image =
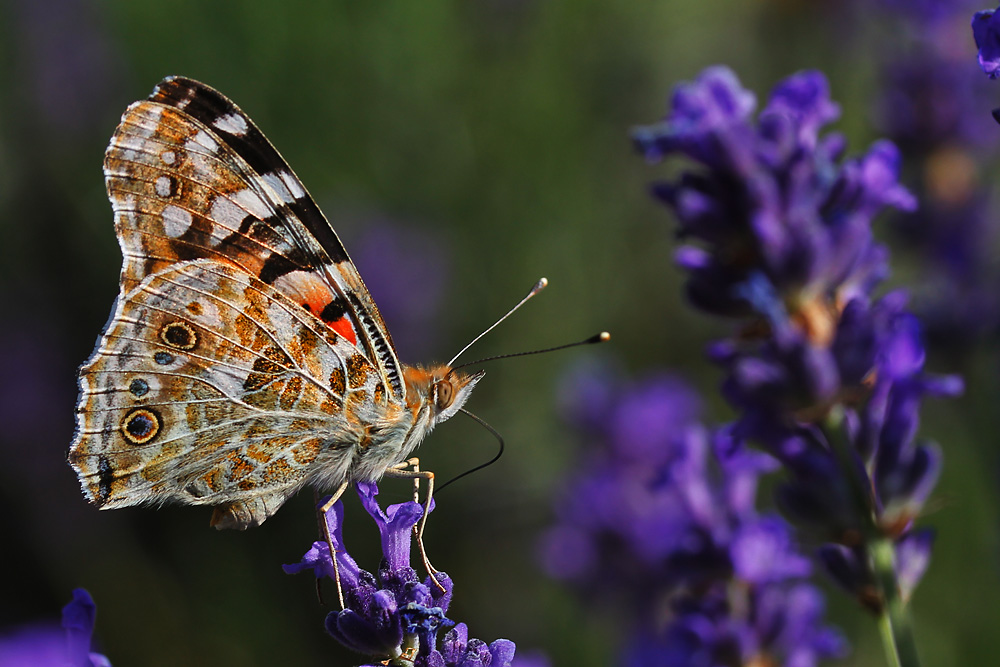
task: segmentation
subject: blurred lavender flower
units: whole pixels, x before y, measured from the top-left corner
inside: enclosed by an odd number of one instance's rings
[[[980,66],[984,72],[992,79],[1000,77],[1000,17],[995,10],[984,10],[974,13],[972,21],[973,34],[978,50],[978,58]]]
[[[917,23],[929,24],[952,21],[958,13],[970,11],[978,4],[975,0],[879,0],[878,4],[889,10],[905,16],[912,22]]]
[[[45,132],[58,131],[62,136],[71,135],[85,136],[101,123],[112,105],[117,105],[113,92],[122,69],[119,64],[123,59],[115,52],[113,40],[105,28],[104,4],[93,0],[18,0],[9,4],[8,20],[12,25],[10,36],[14,38],[12,46],[19,51],[21,65],[16,73],[25,76],[21,83],[30,94],[31,118],[44,124]]]
[[[981,76],[966,63],[968,54],[963,52],[960,57],[935,50],[933,44],[922,43],[900,58],[898,50],[886,55],[880,65],[880,94],[875,111],[878,127],[909,157],[930,159],[940,150],[955,151],[959,146],[963,151],[984,153],[995,148],[997,141],[991,126],[993,122],[988,112],[991,102],[988,90],[981,85]]]
[[[585,594],[618,609],[634,609],[632,638],[623,649],[623,665],[673,664],[738,665],[755,664],[815,665],[819,659],[842,654],[846,647],[839,634],[822,625],[822,596],[802,580],[810,574],[810,562],[795,550],[788,524],[776,516],[759,515],[754,508],[758,478],[777,464],[770,456],[735,445],[726,429],[710,433],[698,422],[701,401],[689,386],[671,375],[657,375],[627,385],[609,377],[585,373],[571,377],[568,414],[590,442],[585,462],[568,481],[556,501],[557,522],[541,540],[541,558],[549,575],[575,583]],[[586,413],[602,415],[602,421],[577,419]],[[599,383],[607,389],[599,398],[594,388]]]
[[[511,667],[552,667],[552,663],[546,655],[539,651],[535,651],[525,652],[518,654],[511,663]]]
[[[352,255],[393,336],[401,355],[407,358],[424,358],[429,353],[442,353],[429,348],[441,338],[440,316],[451,267],[446,244],[426,230],[381,219],[365,221],[364,230],[352,245]]]
[[[1000,308],[983,287],[1000,281],[1000,270],[993,259],[998,240],[989,199],[978,186],[981,158],[994,154],[1000,134],[992,130],[988,110],[992,105],[991,93],[968,62],[967,16],[975,8],[970,0],[925,1],[916,3],[882,0],[893,30],[891,39],[880,40],[876,65],[881,77],[877,112],[880,129],[900,147],[906,162],[914,167],[911,178],[923,204],[920,212],[895,216],[893,227],[900,239],[919,255],[922,270],[914,285],[914,307],[927,324],[929,335],[937,342],[958,349],[968,349],[967,341],[1000,331]]]
[[[516,646],[508,640],[498,640],[489,645],[476,639],[469,639],[465,624],[453,627],[438,644],[437,631],[455,624],[445,616],[451,599],[452,582],[445,572],[434,573],[440,588],[429,576],[421,582],[414,569],[409,566],[412,531],[424,510],[416,501],[392,505],[383,512],[376,499],[378,489],[375,483],[358,483],[357,491],[364,507],[375,521],[381,534],[383,558],[376,575],[361,569],[346,551],[343,540],[343,505],[339,500],[325,518],[335,548],[340,581],[344,594],[344,609],[329,613],[324,623],[328,633],[349,649],[382,660],[397,661],[389,663],[419,667],[430,667],[490,665],[497,667],[509,666]],[[299,563],[284,566],[285,573],[292,574],[311,569],[317,578],[328,577],[336,581],[334,566],[326,541],[316,541]]]
[[[96,606],[86,589],[78,588],[73,591],[73,600],[62,609],[62,629],[51,626],[30,627],[0,638],[0,665],[8,667],[110,667],[111,663],[104,655],[91,651],[92,639],[96,616]]]
[[[746,318],[742,333],[713,345],[709,355],[726,370],[723,394],[742,413],[733,430],[734,437],[759,442],[782,463],[790,478],[777,491],[785,513],[823,540],[851,549],[884,537],[896,541],[897,559],[940,470],[940,456],[935,446],[914,441],[923,396],[952,396],[962,390],[958,378],[934,378],[923,373],[924,352],[919,323],[906,309],[906,297],[897,291],[875,299],[872,291],[888,272],[888,252],[872,239],[871,220],[887,206],[910,211],[916,200],[896,181],[900,157],[893,143],[879,141],[863,157],[842,161],[843,138],[836,134],[819,135],[820,128],[838,115],[825,79],[819,72],[802,72],[778,83],[756,124],[752,123],[753,97],[727,68],[709,68],[695,82],[678,87],[665,122],[635,131],[635,143],[651,162],[679,152],[703,167],[656,186],[654,191],[679,217],[681,238],[701,241],[678,251],[679,264],[690,273],[689,290],[694,305],[713,313]],[[924,568],[909,567],[911,589]]]

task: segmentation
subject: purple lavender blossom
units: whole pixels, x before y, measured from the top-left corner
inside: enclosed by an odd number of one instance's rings
[[[819,136],[819,128],[837,116],[837,108],[829,99],[826,79],[818,72],[798,73],[777,86],[756,127],[750,125],[753,95],[741,88],[732,71],[715,66],[705,71],[695,82],[677,87],[669,116],[658,125],[635,130],[635,144],[653,162],[678,152],[702,164],[705,169],[653,187],[655,195],[673,209],[680,223],[679,236],[704,245],[683,245],[676,255],[681,266],[690,272],[688,294],[698,307],[720,314],[743,316],[763,308],[750,300],[770,297],[747,292],[762,286],[757,276],[804,316],[817,336],[829,336],[833,322],[819,301],[841,288],[843,299],[886,274],[882,250],[871,238],[870,219],[885,206],[914,209],[915,199],[896,181],[898,154],[893,145],[881,141],[862,157],[838,165],[845,141],[838,133]],[[768,315],[780,318],[786,306],[774,302]]]
[[[484,641],[468,637],[468,629],[464,623],[460,623],[445,634],[439,650],[435,650],[430,653],[425,664],[429,667],[491,667],[495,665],[499,667],[510,667],[514,658],[515,644],[509,640],[499,639],[487,645]]]
[[[801,583],[784,588],[766,588],[753,598],[754,618],[750,623],[733,622],[731,603],[719,593],[704,598],[699,605],[676,605],[684,610],[662,635],[647,633],[632,643],[621,662],[628,667],[642,667],[653,664],[676,665],[763,665],[778,664],[811,667],[817,665],[824,659],[843,655],[847,648],[841,634],[821,625],[826,606],[819,590],[807,584]]]
[[[62,627],[48,626],[29,627],[8,635],[0,637],[0,664],[9,667],[110,667],[111,663],[106,656],[92,651],[92,639],[96,616],[96,606],[86,589],[78,588],[73,591],[73,600],[62,609]]]
[[[376,575],[361,569],[346,551],[343,540],[343,504],[339,500],[325,517],[336,554],[340,580],[344,595],[344,608],[338,612],[330,612],[324,621],[327,632],[347,648],[380,661],[386,659],[417,667],[430,667],[490,665],[502,667],[510,664],[515,648],[513,642],[499,639],[489,646],[477,639],[469,639],[464,623],[453,627],[438,645],[438,631],[455,625],[445,614],[451,601],[452,581],[445,572],[437,572],[421,581],[410,564],[410,545],[414,527],[423,514],[423,507],[414,501],[392,505],[383,511],[377,502],[378,487],[373,483],[358,483],[357,491],[364,507],[376,522],[381,535],[383,558]],[[285,573],[292,574],[311,569],[317,578],[326,577],[335,580],[335,570],[326,541],[316,541],[299,563],[284,566]]]
[[[754,507],[758,478],[776,465],[770,456],[738,446],[727,428],[711,433],[699,423],[700,399],[678,378],[660,374],[627,385],[604,374],[573,376],[567,408],[571,419],[585,412],[602,415],[602,421],[575,421],[590,442],[585,462],[568,481],[557,502],[557,522],[541,540],[542,564],[551,576],[574,583],[584,593],[614,607],[632,609],[632,637],[623,648],[622,664],[752,664],[754,659],[806,665],[843,652],[845,645],[839,634],[822,625],[822,597],[802,579],[811,572],[810,562],[796,550],[788,524],[777,516],[759,515]],[[815,602],[803,616],[803,596]],[[595,382],[605,382],[605,392],[594,391]]]
[[[535,651],[523,652],[518,654],[511,663],[511,667],[552,667],[552,662],[543,652],[536,650]]]
[[[975,13],[971,23],[974,37],[978,50],[978,58],[980,66],[984,72],[992,79],[1000,77],[1000,17],[995,10],[983,10]]]
[[[957,145],[968,151],[992,151],[997,145],[988,111],[992,98],[974,68],[968,66],[964,52],[961,59],[936,51],[933,45],[923,45],[916,52],[900,59],[895,53],[881,63],[880,95],[875,112],[879,128],[908,156],[930,159],[941,149],[954,149]]]
[[[882,2],[889,10],[885,18],[893,27],[891,39],[881,41],[875,65],[880,73],[876,114],[880,130],[898,145],[910,167],[910,179],[922,202],[921,211],[893,216],[892,229],[909,250],[919,253],[922,271],[913,285],[914,308],[922,317],[934,342],[957,350],[968,349],[968,341],[1000,331],[1000,309],[983,288],[1000,280],[993,258],[997,241],[988,199],[977,187],[979,165],[984,157],[995,153],[1000,134],[994,130],[988,110],[993,106],[992,92],[968,61],[968,35],[964,24],[974,7],[970,1]]]
[[[850,567],[844,555],[880,535],[895,540],[900,553],[939,473],[941,462],[937,446],[914,441],[923,396],[952,396],[962,390],[958,378],[935,378],[923,372],[924,352],[919,321],[906,310],[906,296],[899,291],[875,298],[873,290],[888,273],[888,252],[872,239],[871,221],[884,208],[913,209],[915,198],[898,183],[899,155],[893,143],[879,141],[861,158],[842,160],[844,139],[836,134],[819,135],[821,127],[836,116],[824,76],[816,72],[799,73],[778,84],[755,125],[747,107],[733,115],[731,105],[718,104],[719,113],[698,112],[693,123],[690,100],[749,99],[731,71],[711,67],[694,82],[680,86],[664,123],[635,132],[636,144],[648,159],[657,161],[678,152],[702,166],[654,189],[680,220],[680,238],[700,241],[679,251],[680,265],[689,272],[689,294],[694,305],[712,313],[744,318],[744,331],[711,347],[710,356],[726,370],[722,393],[741,413],[733,429],[734,438],[756,442],[777,458],[790,475],[778,490],[779,505],[798,525],[839,548],[826,550],[823,561],[842,584]],[[908,568],[910,589],[923,571],[923,566]],[[915,561],[926,560],[931,542],[924,540]],[[851,575],[859,583],[872,578],[867,571]],[[712,123],[699,122],[707,117],[723,120]],[[692,152],[690,146],[713,147]]]

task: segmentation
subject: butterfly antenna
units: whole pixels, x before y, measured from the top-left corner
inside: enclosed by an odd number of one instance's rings
[[[473,419],[489,431],[499,441],[499,447],[497,453],[493,458],[486,462],[476,466],[454,477],[438,487],[435,493],[438,494],[446,487],[456,481],[468,475],[490,466],[499,460],[503,454],[505,446],[502,436],[491,426],[484,420],[463,408],[458,410]]]
[[[456,370],[467,366],[479,364],[488,361],[541,354],[565,349],[580,346],[601,343],[609,341],[611,337],[610,333],[606,331],[601,332],[583,340],[542,349],[497,355],[484,358],[469,362],[453,367],[452,370]]]
[[[547,286],[548,282],[546,278],[542,277],[524,297],[512,308],[492,325],[477,336],[457,353],[447,364],[449,367],[466,351],[479,340],[511,315],[530,299]]]

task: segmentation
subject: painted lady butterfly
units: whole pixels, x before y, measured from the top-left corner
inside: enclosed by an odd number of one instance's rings
[[[440,364],[426,368],[401,364],[379,312],[336,233],[284,160],[247,116],[219,92],[190,79],[170,76],[159,84],[149,98],[128,107],[106,153],[104,172],[124,259],[119,297],[97,348],[81,370],[76,436],[68,456],[88,500],[104,509],[171,502],[214,506],[213,527],[242,529],[265,522],[294,493],[307,484],[343,491],[350,482],[375,480],[384,475],[433,478],[406,457],[435,425],[451,417],[463,406],[483,372],[467,375]]]

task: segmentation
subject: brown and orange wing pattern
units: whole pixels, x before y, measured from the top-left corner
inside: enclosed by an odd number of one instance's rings
[[[106,186],[115,212],[115,225],[123,252],[122,295],[127,294],[145,278],[184,260],[211,259],[240,268],[294,300],[355,346],[375,367],[390,393],[400,402],[406,397],[399,362],[380,313],[336,233],[290,168],[251,120],[230,100],[206,85],[181,77],[169,77],[158,85],[149,99],[132,104],[126,111],[105,155]]]

